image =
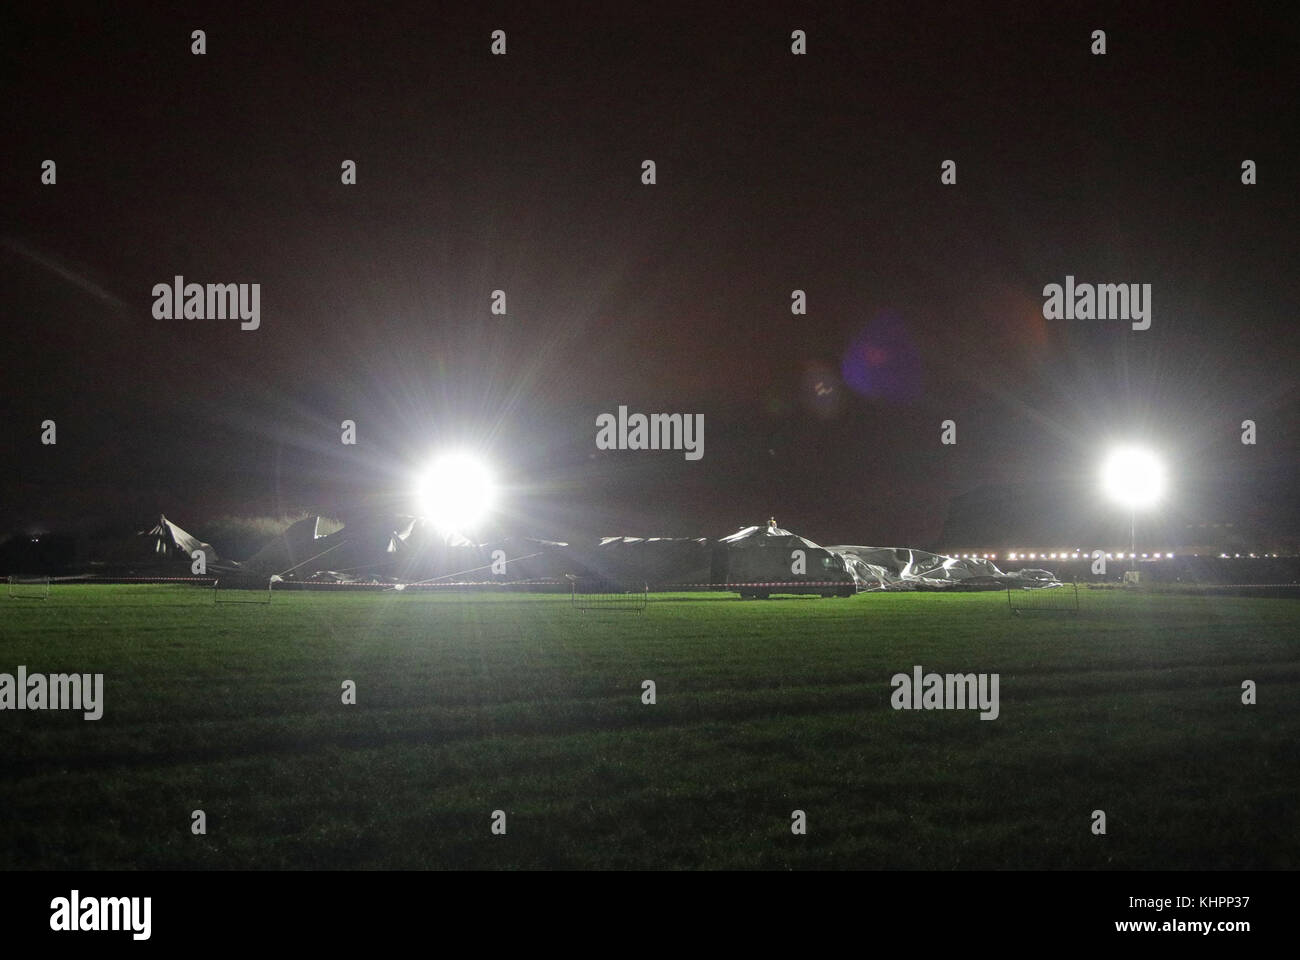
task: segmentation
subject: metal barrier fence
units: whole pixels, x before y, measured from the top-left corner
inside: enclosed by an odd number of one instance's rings
[[[1012,615],[1018,615],[1024,612],[1066,612],[1075,614],[1079,613],[1079,595],[1077,581],[1050,586],[1026,587],[1007,587],[1008,609]]]
[[[219,578],[214,580],[211,587],[214,604],[223,603],[271,604],[273,588],[276,582],[274,578],[256,580],[244,578]]]
[[[649,591],[646,582],[630,583],[615,581],[573,579],[571,589],[571,605],[581,612],[627,611],[640,613],[646,610]]]
[[[7,579],[7,595],[9,599],[30,599],[43,600],[48,599],[50,592],[50,576],[35,576],[9,575]]]

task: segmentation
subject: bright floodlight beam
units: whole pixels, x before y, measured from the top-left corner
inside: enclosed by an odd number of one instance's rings
[[[444,535],[465,535],[472,531],[488,517],[496,503],[496,486],[490,469],[480,459],[465,453],[449,453],[437,458],[418,476],[415,492],[418,511]]]
[[[1135,518],[1138,510],[1148,508],[1159,502],[1165,491],[1165,473],[1163,465],[1155,454],[1141,447],[1125,446],[1113,450],[1103,462],[1101,478],[1103,490],[1110,499],[1130,510],[1131,556],[1134,568],[1136,564]]]
[[[1113,500],[1131,509],[1143,509],[1156,503],[1163,496],[1165,485],[1164,469],[1158,458],[1150,451],[1137,447],[1123,447],[1112,451],[1103,464],[1102,481],[1104,491]]]

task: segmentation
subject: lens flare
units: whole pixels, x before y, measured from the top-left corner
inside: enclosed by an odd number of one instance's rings
[[[481,460],[469,454],[457,452],[446,454],[436,459],[416,480],[415,495],[418,512],[442,533],[464,535],[479,525],[488,517],[496,503],[496,486],[491,471]]]
[[[1165,491],[1165,473],[1163,465],[1151,451],[1137,447],[1122,447],[1111,452],[1103,464],[1101,476],[1103,490],[1111,499],[1125,506],[1135,509],[1148,507],[1159,501]]]

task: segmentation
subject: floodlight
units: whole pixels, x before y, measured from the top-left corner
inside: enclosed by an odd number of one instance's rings
[[[416,479],[415,494],[418,512],[444,534],[460,534],[471,530],[485,519],[495,504],[496,488],[491,472],[483,462],[469,454],[458,452],[437,457]]]
[[[1119,503],[1132,509],[1141,509],[1152,505],[1158,501],[1164,493],[1165,483],[1164,467],[1152,452],[1138,447],[1121,447],[1111,452],[1103,464],[1101,477],[1103,489],[1109,497]]]
[[[1135,446],[1125,446],[1114,449],[1103,462],[1101,476],[1103,490],[1110,499],[1128,508],[1130,515],[1130,559],[1136,568],[1136,514],[1138,510],[1152,506],[1160,500],[1165,491],[1165,473],[1163,465],[1151,451]]]

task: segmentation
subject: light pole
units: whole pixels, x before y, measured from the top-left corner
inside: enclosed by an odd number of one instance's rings
[[[1165,487],[1165,471],[1161,462],[1151,451],[1135,446],[1122,446],[1111,451],[1102,463],[1101,480],[1103,490],[1112,501],[1129,508],[1130,516],[1130,570],[1136,575],[1136,513],[1140,509],[1152,506],[1163,496]]]
[[[1136,555],[1135,524],[1136,508],[1130,505],[1130,540],[1131,544],[1130,555],[1130,567],[1132,572],[1136,573]]]

